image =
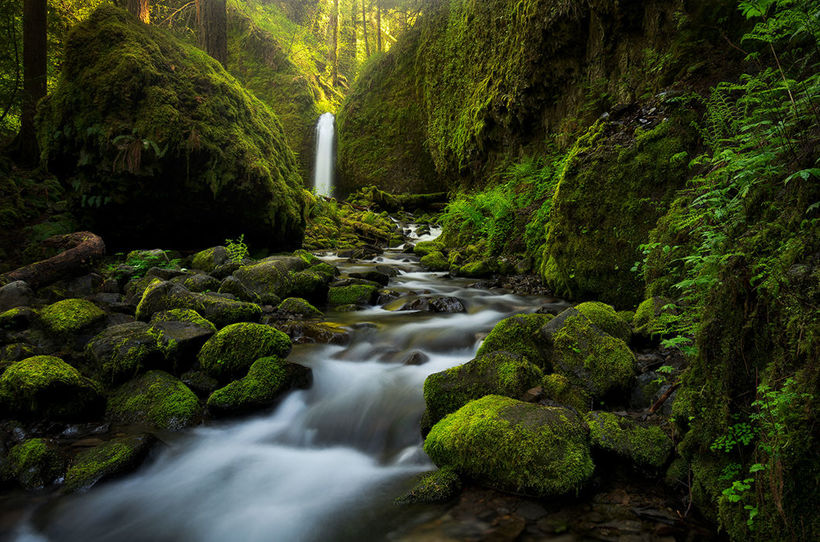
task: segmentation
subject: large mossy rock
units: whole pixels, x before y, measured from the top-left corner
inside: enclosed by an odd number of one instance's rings
[[[674,448],[671,440],[659,426],[643,426],[631,418],[601,411],[594,411],[587,414],[585,419],[590,430],[590,439],[592,447],[600,450],[629,460],[638,466],[659,469],[664,466]]]
[[[213,392],[208,399],[207,404],[210,413],[217,416],[234,415],[256,410],[273,404],[282,393],[293,387],[307,388],[312,381],[312,373],[310,369],[299,365],[286,362],[280,358],[271,356],[258,359],[251,365],[247,375]]]
[[[148,324],[141,322],[132,322],[109,327],[92,339],[87,345],[85,350],[89,358],[93,360],[99,372],[101,381],[108,385],[117,385],[135,377],[148,368],[161,366],[165,358],[164,352],[160,348],[156,338],[150,331]]]
[[[291,352],[291,339],[284,333],[270,326],[260,324],[240,323],[228,326],[224,328],[206,342],[198,355],[200,366],[205,373],[221,382],[226,382],[245,376],[253,363],[260,358],[274,356],[283,359]]]
[[[17,481],[23,488],[31,490],[49,485],[64,473],[65,460],[60,452],[59,447],[51,440],[40,438],[32,438],[13,446],[4,462],[0,466],[0,479],[7,481]]]
[[[152,314],[150,332],[155,338],[158,345],[172,363],[175,371],[183,370],[195,360],[196,355],[207,340],[217,332],[216,326],[192,309],[174,309],[167,311],[163,311]]]
[[[221,65],[198,48],[184,43],[155,26],[142,24],[126,11],[104,5],[72,29],[64,48],[62,75],[54,92],[43,102],[38,127],[40,146],[51,171],[74,187],[69,202],[81,222],[115,246],[160,242],[164,245],[211,246],[240,231],[253,247],[283,248],[300,246],[303,234],[305,198],[296,160],[287,143],[279,122],[269,108],[241,86]]]
[[[151,448],[156,442],[156,438],[147,434],[117,438],[78,453],[71,461],[65,479],[64,491],[69,492],[87,489],[99,482],[114,478],[126,474],[139,466],[146,457]]]
[[[329,283],[333,276],[332,271],[326,271],[326,265],[318,262],[311,265],[308,257],[294,256],[276,256],[267,258],[255,264],[244,266],[234,272],[234,277],[249,291],[258,296],[264,303],[276,305],[284,298],[291,297],[302,297],[314,303],[323,303],[326,299]]]
[[[47,331],[55,335],[64,336],[86,331],[98,324],[105,318],[105,313],[98,307],[91,302],[84,299],[64,299],[43,308],[40,312],[40,320]]]
[[[503,490],[543,497],[577,493],[592,474],[594,467],[587,439],[587,430],[579,416],[569,409],[536,405],[496,395],[489,395],[469,403],[434,426],[426,438],[423,449],[438,466],[452,466],[460,473],[488,486]]]
[[[108,419],[117,423],[137,424],[163,430],[178,431],[192,424],[200,414],[200,406],[196,395],[178,379],[163,371],[154,370],[148,372],[136,379],[128,382],[116,390],[109,399],[106,414]]]
[[[1,410],[8,415],[40,419],[53,419],[75,421],[93,418],[100,413],[104,407],[105,402],[96,383],[84,377],[73,367],[59,358],[52,356],[35,356],[12,364],[0,375],[0,402]]]
[[[479,354],[476,358],[464,364],[428,376],[424,384],[424,394],[426,409],[422,419],[422,432],[426,433],[432,426],[448,414],[454,412],[472,400],[491,394],[505,396],[518,399],[529,389],[539,385],[543,377],[542,371],[523,356],[506,352],[493,352],[483,355]]]
[[[163,281],[158,281],[149,285],[144,292],[136,310],[136,318],[143,321],[149,321],[155,313],[178,309],[188,309],[194,311],[218,327],[220,327],[239,322],[256,321],[261,317],[262,311],[258,305],[246,302],[238,301],[217,295],[191,292],[179,284]]]
[[[477,357],[497,351],[505,351],[524,356],[530,361],[545,370],[549,370],[550,364],[548,353],[544,349],[544,341],[540,334],[540,329],[553,319],[553,315],[537,314],[524,314],[507,318],[496,324],[479,348]]]

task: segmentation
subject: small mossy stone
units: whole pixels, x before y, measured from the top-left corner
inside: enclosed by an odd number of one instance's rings
[[[0,330],[21,330],[29,327],[37,318],[37,312],[29,307],[18,307],[7,310],[0,315]]]
[[[308,344],[313,343],[324,344],[345,345],[349,343],[351,336],[350,329],[341,324],[333,322],[321,322],[298,320],[290,320],[285,322],[277,323],[274,326],[288,335],[295,344]]]
[[[258,359],[251,365],[247,375],[213,392],[208,399],[207,404],[210,413],[216,416],[234,415],[253,411],[273,404],[282,393],[291,387],[292,381],[291,375],[295,372],[288,366],[294,365],[286,362],[280,358],[271,356]],[[308,371],[311,369],[303,368]]]
[[[79,452],[70,463],[65,480],[64,490],[69,493],[89,488],[99,482],[126,474],[139,466],[145,458],[156,441],[155,437],[145,434],[118,438],[108,441],[93,448]]]
[[[541,406],[495,395],[489,395],[469,403],[436,424],[425,439],[424,450],[438,466],[452,466],[461,474],[493,488],[540,497],[556,496],[577,493],[593,473],[594,467],[587,441],[586,428],[579,416],[569,409]]]
[[[38,350],[35,346],[25,343],[12,343],[0,347],[0,361],[11,363],[35,356],[38,354]]]
[[[353,285],[337,287],[331,287],[328,296],[328,301],[331,306],[358,305],[369,305],[373,303],[377,294],[378,286],[366,284],[353,284]]]
[[[223,246],[217,246],[206,249],[195,254],[192,259],[191,267],[208,273],[212,271],[229,260],[229,255],[227,249]]]
[[[239,323],[225,327],[207,341],[198,354],[198,360],[203,371],[210,376],[222,382],[226,382],[245,376],[251,366],[257,359],[270,356],[285,359],[291,350],[291,341],[287,335],[273,327],[261,324]]]
[[[659,426],[643,426],[631,418],[626,417],[607,412],[594,411],[589,413],[584,417],[590,430],[590,441],[593,448],[608,452],[629,460],[638,466],[659,469],[665,464],[673,448],[673,443]]]
[[[250,290],[242,284],[239,280],[232,276],[228,276],[222,280],[218,289],[218,293],[234,295],[239,300],[258,304],[262,302],[260,296]]]
[[[202,274],[196,274],[190,276],[184,280],[183,284],[185,288],[192,292],[200,293],[212,291],[214,292],[218,291],[221,285],[220,281],[210,275]]]
[[[592,399],[587,391],[571,383],[565,376],[558,374],[549,374],[544,376],[542,383],[542,387],[545,397],[549,400],[564,406],[572,408],[581,413],[588,412],[592,404]]]
[[[480,260],[465,264],[459,268],[458,273],[461,276],[473,278],[484,278],[493,275],[493,268],[490,262],[484,260]]]
[[[90,328],[104,320],[106,314],[90,301],[83,299],[65,299],[44,307],[40,312],[40,320],[48,331],[57,335],[70,335]]]
[[[211,322],[204,318],[196,311],[189,309],[174,309],[155,313],[151,316],[149,333],[155,338],[159,347],[169,361],[169,367],[173,367],[175,373],[183,370],[194,362],[197,354],[206,341],[216,333],[217,329]]]
[[[612,306],[599,302],[592,301],[581,303],[574,308],[589,319],[597,327],[609,334],[628,343],[631,336],[631,326],[620,317]]]
[[[200,413],[200,406],[197,397],[182,381],[163,371],[154,370],[146,373],[140,377],[124,384],[112,393],[109,399],[106,414],[107,419],[117,423],[140,424],[163,430],[178,431],[193,424]]]
[[[635,313],[632,323],[633,329],[637,335],[645,339],[662,337],[667,330],[670,317],[674,316],[675,312],[674,309],[666,308],[673,304],[671,300],[661,297],[653,297],[643,301],[638,307]]]
[[[452,466],[445,466],[431,473],[424,475],[407,494],[395,501],[399,504],[433,504],[446,502],[452,500],[458,496],[461,490],[462,484],[457,472]]]
[[[146,289],[136,309],[136,316],[138,320],[147,321],[157,312],[175,309],[189,309],[195,311],[216,326],[220,327],[239,322],[251,322],[258,321],[262,313],[261,308],[256,304],[233,300],[213,294],[194,293],[177,284],[161,281],[150,284]]]
[[[421,265],[432,271],[448,271],[450,267],[450,264],[446,256],[440,251],[434,251],[422,257],[420,260]]]
[[[73,367],[59,358],[52,356],[35,356],[14,363],[7,368],[0,377],[0,404],[7,413],[27,418],[40,418],[76,421],[92,418],[100,413],[104,407],[104,400],[96,383],[84,377]]]
[[[165,357],[158,345],[155,336],[149,332],[149,326],[142,322],[132,322],[109,327],[94,337],[87,345],[85,350],[87,355],[95,364],[102,382],[107,385],[117,385],[135,377],[149,368],[162,366]]]
[[[540,335],[540,329],[552,319],[553,315],[539,314],[526,314],[513,316],[505,319],[496,324],[482,343],[478,351],[477,356],[488,354],[495,351],[506,351],[524,356],[530,361],[545,370],[550,370],[550,360],[543,348],[543,340]]]
[[[59,449],[53,441],[41,438],[32,438],[12,447],[0,470],[1,478],[8,481],[14,480],[24,488],[30,490],[43,487],[52,483],[64,473],[65,461]]]
[[[317,309],[306,300],[302,298],[289,297],[282,301],[277,307],[281,311],[301,316],[305,318],[323,318],[323,313]]]
[[[517,399],[521,397],[527,390],[540,384],[543,374],[541,370],[521,355],[500,351],[478,356],[467,363],[430,375],[425,380],[423,390],[427,411],[427,425],[421,429],[425,434],[431,426],[448,414],[454,412],[470,401],[490,394],[501,395]]]

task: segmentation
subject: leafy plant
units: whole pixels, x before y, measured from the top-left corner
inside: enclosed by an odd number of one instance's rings
[[[236,262],[240,262],[248,257],[249,253],[248,247],[244,242],[244,234],[241,234],[236,240],[226,239],[225,243],[230,260]]]

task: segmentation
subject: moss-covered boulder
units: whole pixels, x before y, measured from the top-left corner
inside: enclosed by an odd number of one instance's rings
[[[590,320],[595,326],[609,334],[628,343],[631,337],[631,329],[630,322],[625,321],[615,310],[612,306],[604,303],[591,301],[582,303],[576,306],[575,309]]]
[[[486,260],[477,260],[479,261],[470,262],[462,266],[458,270],[458,275],[473,278],[482,278],[492,276],[494,272],[493,264]]]
[[[224,246],[216,246],[201,251],[195,254],[192,258],[191,267],[208,273],[212,272],[215,269],[229,260],[229,254],[227,250]]]
[[[431,473],[425,474],[410,490],[407,494],[395,501],[400,504],[430,504],[447,502],[457,497],[461,490],[462,484],[457,472],[452,466],[445,466]]]
[[[220,327],[239,322],[258,321],[262,313],[261,308],[256,304],[238,301],[214,294],[195,293],[189,291],[180,285],[165,281],[151,283],[143,294],[136,310],[136,316],[138,320],[149,321],[155,313],[177,309],[187,309],[195,311],[205,319]]]
[[[350,329],[342,324],[334,322],[322,322],[298,320],[291,320],[283,322],[279,322],[274,325],[276,328],[285,333],[290,337],[293,343],[298,344],[314,343],[323,344],[345,345],[350,342],[351,334]]]
[[[523,356],[504,352],[492,352],[485,355],[481,355],[466,363],[428,376],[424,384],[424,396],[427,409],[423,418],[423,434],[447,414],[454,412],[472,400],[491,394],[501,395],[518,399],[529,389],[539,385],[543,377],[542,371]]]
[[[673,307],[673,302],[667,298],[655,296],[645,300],[638,306],[633,317],[632,324],[635,334],[645,340],[662,337],[668,330],[674,318],[676,311]]]
[[[92,339],[86,346],[86,354],[96,365],[102,382],[109,385],[116,385],[135,377],[140,373],[152,367],[160,367],[165,358],[164,352],[160,348],[154,335],[150,333],[148,324],[141,322],[132,322],[109,327]]]
[[[323,318],[323,313],[317,309],[306,300],[302,298],[289,297],[283,300],[277,307],[278,310],[305,318]]]
[[[434,426],[426,438],[423,449],[438,466],[450,465],[460,473],[494,488],[541,497],[577,493],[592,474],[594,467],[587,440],[587,430],[580,417],[571,410],[557,407],[545,407],[495,395],[490,395],[469,403]]]
[[[29,327],[37,319],[37,314],[35,310],[29,307],[16,307],[0,313],[0,331],[5,330],[21,330]]]
[[[444,245],[441,241],[437,240],[433,240],[429,241],[422,241],[416,244],[413,248],[413,253],[422,258],[435,252],[440,252],[444,250]]]
[[[132,471],[142,463],[156,442],[156,438],[147,434],[117,438],[78,453],[71,461],[65,479],[64,491],[69,492],[87,489],[99,482],[118,477]]]
[[[207,400],[207,406],[210,413],[216,416],[236,415],[266,407],[274,403],[282,393],[294,386],[305,387],[312,381],[310,369],[286,362],[280,358],[271,356],[258,359],[251,365],[247,375],[213,392]]]
[[[65,299],[44,307],[40,312],[40,321],[48,332],[61,336],[70,335],[91,329],[105,319],[105,313],[90,301],[83,299]]]
[[[0,467],[0,479],[7,481],[15,481],[24,488],[30,490],[46,486],[52,483],[64,473],[65,460],[56,444],[51,440],[40,438],[32,438],[14,446],[10,449],[7,457]]]
[[[221,65],[199,49],[182,42],[154,25],[145,25],[123,10],[103,5],[86,20],[74,26],[65,44],[61,79],[42,106],[38,131],[41,148],[51,171],[74,186],[69,203],[82,222],[114,245],[160,242],[180,246],[210,246],[242,231],[252,247],[298,247],[303,235],[304,192],[295,157],[287,145],[280,123],[268,107],[243,88]]]
[[[590,441],[593,448],[627,459],[638,466],[659,469],[664,466],[672,451],[673,445],[672,441],[659,426],[643,426],[631,418],[601,411],[589,412],[584,418],[590,430]]]
[[[126,383],[113,392],[109,399],[105,417],[113,422],[144,425],[163,430],[178,431],[194,423],[200,414],[200,406],[196,395],[178,379],[163,371],[154,370]]]
[[[420,260],[421,265],[432,271],[448,271],[450,268],[450,264],[447,257],[440,251],[434,251],[422,257]]]
[[[541,328],[553,319],[553,315],[537,314],[524,314],[507,318],[496,324],[489,334],[482,343],[476,356],[481,356],[497,351],[505,351],[524,356],[530,361],[545,370],[549,370],[550,366],[549,357],[544,349],[544,340],[540,334]]]
[[[210,376],[217,379],[221,382],[226,382],[245,376],[253,363],[260,358],[272,356],[285,359],[291,350],[291,341],[287,335],[273,327],[261,324],[239,323],[225,327],[207,341],[198,354],[198,360],[203,371]]]
[[[378,285],[362,284],[353,284],[346,286],[331,287],[328,296],[328,303],[332,306],[357,305],[372,305],[376,298],[378,289]]]
[[[151,316],[149,333],[156,339],[156,343],[170,362],[169,366],[176,372],[183,370],[195,360],[196,355],[207,340],[216,333],[217,329],[211,322],[204,318],[196,311],[189,309],[174,309],[155,313]]]
[[[318,297],[323,297],[330,279],[319,273],[302,273],[308,269],[308,263],[302,258],[298,256],[277,256],[268,258],[258,263],[240,267],[234,274],[235,278],[239,280],[245,288],[259,296],[263,303],[277,305],[282,298],[293,296],[305,297],[313,301]],[[314,291],[319,290],[321,294]]]
[[[12,416],[66,420],[75,421],[93,418],[100,413],[104,407],[105,402],[100,393],[98,384],[83,376],[76,369],[59,358],[52,356],[35,356],[12,364],[0,375],[0,405],[3,411]]]
[[[565,376],[558,374],[547,374],[541,383],[544,396],[548,400],[561,405],[572,408],[581,413],[588,412],[592,405],[592,399],[589,393],[584,389],[571,383]]]

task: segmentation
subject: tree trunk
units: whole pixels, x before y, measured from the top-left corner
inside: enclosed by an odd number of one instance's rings
[[[46,95],[47,71],[47,0],[25,0],[24,4],[23,25],[23,96],[21,112],[21,126],[17,141],[20,163],[29,166],[36,166],[39,162],[39,150],[34,123],[37,103]]]
[[[149,0],[126,0],[126,9],[133,14],[144,23],[148,24],[150,23]]]
[[[103,240],[98,236],[90,232],[77,232],[70,234],[56,236],[45,240],[42,245],[64,250],[55,256],[26,266],[0,276],[0,284],[21,280],[27,283],[35,289],[55,282],[59,280],[81,275],[88,272],[95,260],[101,258],[105,252],[105,246]]]
[[[328,58],[331,68],[331,77],[332,85],[337,86],[339,81],[338,72],[339,70],[338,55],[339,15],[339,0],[335,0],[330,17],[329,26],[329,47]]]
[[[382,52],[382,41],[381,18],[381,0],[376,0],[376,15],[377,37],[377,48],[378,52]]]
[[[368,39],[367,30],[367,22],[366,11],[365,0],[362,0],[362,13],[363,31],[363,35],[365,44],[366,58],[369,58],[370,54]]]
[[[227,48],[227,23],[226,0],[197,0],[196,5],[199,46],[224,66],[227,66],[228,53]]]

